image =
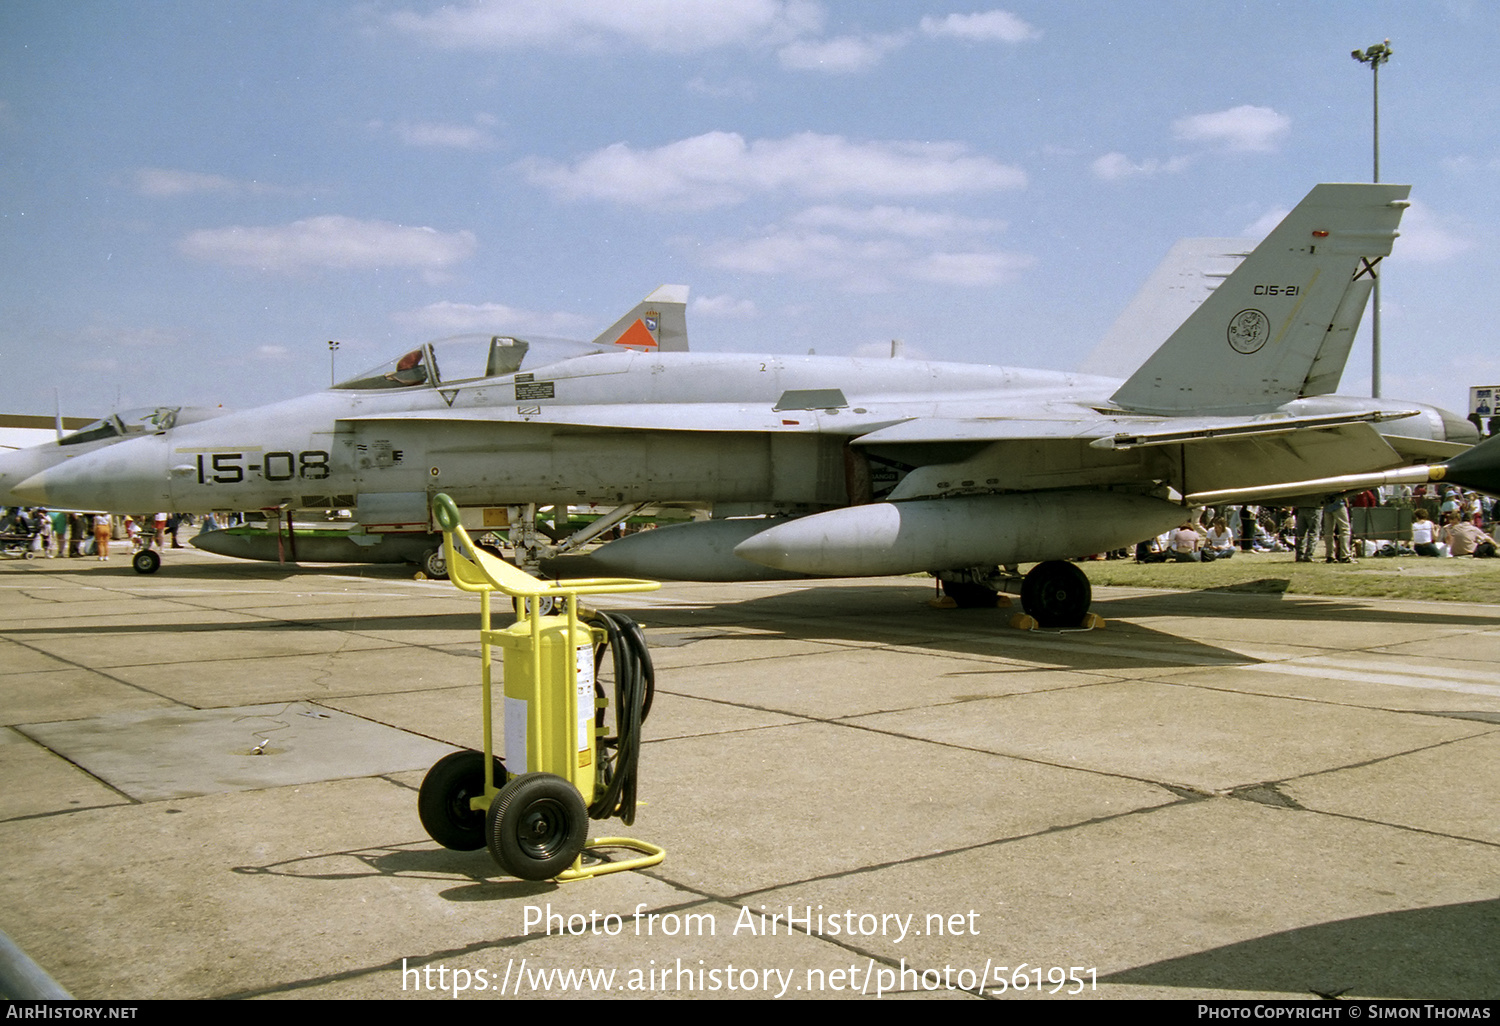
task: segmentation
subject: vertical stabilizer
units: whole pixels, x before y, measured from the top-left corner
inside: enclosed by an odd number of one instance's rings
[[[1112,397],[1115,403],[1128,410],[1171,415],[1192,413],[1249,414],[1267,411],[1299,397],[1334,391],[1381,259],[1390,253],[1410,186],[1375,184],[1324,184],[1316,186]]]
[[[593,341],[599,345],[614,345],[651,352],[688,351],[685,311],[689,288],[683,285],[663,285]]]
[[[1188,238],[1178,240],[1105,334],[1096,348],[1077,368],[1083,373],[1124,379],[1142,364],[1156,347],[1188,318],[1248,255],[1253,242],[1243,238]]]

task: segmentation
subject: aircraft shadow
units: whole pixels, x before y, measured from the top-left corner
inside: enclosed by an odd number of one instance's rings
[[[1342,994],[1388,999],[1495,999],[1500,996],[1500,965],[1493,956],[1493,939],[1500,934],[1500,898],[1481,901],[1383,913],[1300,928],[1102,976],[1100,982],[1213,990],[1286,993],[1335,997]]]
[[[1362,599],[1340,596],[1309,596],[1286,594],[1287,581],[1275,577],[1228,586],[1114,597],[1107,590],[1097,596],[1092,608],[1107,619],[1114,617],[1181,615],[1191,617],[1213,612],[1213,607],[1204,607],[1203,598],[1234,598],[1233,616],[1238,619],[1305,619],[1341,622],[1420,624],[1438,626],[1500,626],[1500,618],[1445,607],[1444,603],[1426,603],[1421,610],[1384,608],[1365,603]]]
[[[1010,627],[1010,617],[1019,611],[1019,603],[1008,608],[939,610],[927,606],[931,586],[822,583],[790,586],[785,592],[699,606],[684,603],[668,608],[619,604],[614,607],[647,625],[649,641],[655,644],[652,628],[670,634],[674,628],[748,627],[770,638],[795,641],[847,642],[896,645],[944,654],[1002,656],[1069,669],[1136,668],[1153,665],[1242,665],[1258,661],[1232,651],[1135,624],[1112,623],[1106,631],[1025,631]]]

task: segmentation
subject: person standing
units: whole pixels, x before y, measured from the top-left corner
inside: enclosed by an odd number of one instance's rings
[[[1315,549],[1320,536],[1319,521],[1320,509],[1315,506],[1300,505],[1296,508],[1295,531],[1295,558],[1297,562],[1313,562]]]
[[[1322,526],[1325,550],[1325,563],[1353,563],[1352,550],[1352,534],[1347,502],[1343,494],[1332,498],[1324,505]]]
[[[112,533],[112,519],[109,513],[94,514],[93,525],[97,556],[99,561],[107,561],[109,554],[109,544]]]

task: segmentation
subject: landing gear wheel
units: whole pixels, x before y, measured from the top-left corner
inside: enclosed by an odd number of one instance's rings
[[[484,794],[484,757],[482,752],[467,750],[450,754],[434,764],[424,779],[419,792],[418,808],[421,822],[431,838],[446,848],[463,851],[478,850],[486,845],[485,812],[470,808],[470,799]],[[502,761],[497,758],[494,762],[494,780],[503,785],[506,775]]]
[[[1059,559],[1036,564],[1022,581],[1021,598],[1024,611],[1036,620],[1039,626],[1050,628],[1079,626],[1091,606],[1091,586],[1085,574],[1074,564]]]
[[[428,578],[436,580],[448,580],[448,571],[443,548],[436,548],[425,553],[421,562],[422,569]]]
[[[160,568],[161,558],[157,552],[151,549],[141,549],[135,553],[132,559],[132,566],[137,573],[144,574],[153,574]]]
[[[993,589],[974,582],[944,581],[941,586],[945,596],[953,600],[958,608],[994,608],[997,604],[997,592]]]
[[[494,799],[487,818],[489,849],[498,864],[509,874],[521,879],[537,881],[551,879],[571,867],[587,840],[588,813],[580,792],[564,778],[547,773],[526,773],[511,780]]]

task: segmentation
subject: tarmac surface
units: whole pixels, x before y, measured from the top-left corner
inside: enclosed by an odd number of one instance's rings
[[[426,838],[415,805],[425,769],[451,749],[479,746],[477,598],[399,567],[277,567],[182,550],[145,578],[125,558],[4,561],[0,578],[0,928],[77,998],[875,997],[1226,998],[1500,998],[1500,740],[1500,607],[1206,591],[1099,590],[1104,630],[1062,633],[1017,631],[1005,610],[932,610],[924,580],[665,586],[659,592],[600,601],[643,622],[659,674],[641,762],[641,808],[634,825],[595,824],[664,846],[662,865],[565,885],[507,879],[485,852],[450,852]]]

